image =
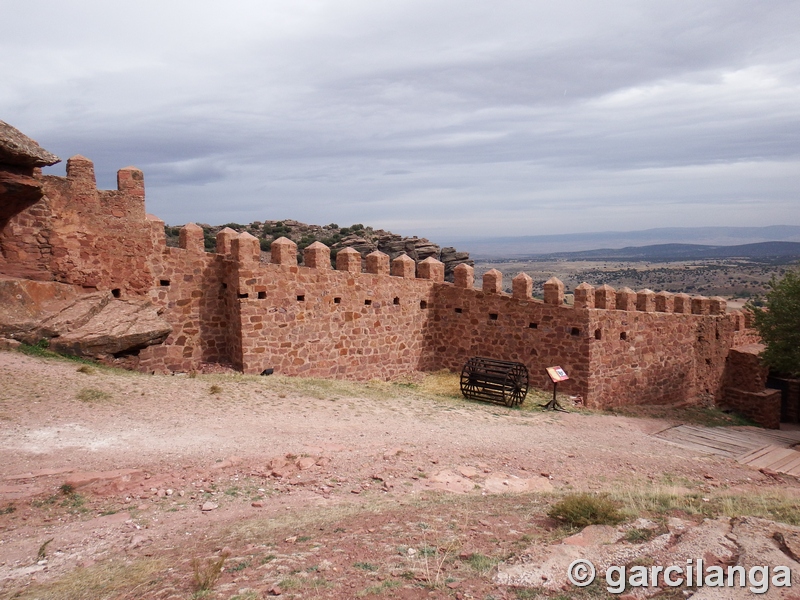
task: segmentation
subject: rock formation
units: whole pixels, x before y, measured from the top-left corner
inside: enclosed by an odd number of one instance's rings
[[[41,182],[34,177],[36,169],[58,163],[60,159],[42,148],[33,140],[24,135],[20,131],[0,120],[0,230],[11,217],[39,200],[43,195]]]

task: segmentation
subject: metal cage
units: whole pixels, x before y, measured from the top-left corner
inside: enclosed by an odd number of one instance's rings
[[[466,398],[502,404],[510,407],[521,404],[527,395],[529,378],[528,371],[524,364],[515,362],[498,360],[482,357],[472,357],[465,364],[462,370],[460,382],[461,392]]]

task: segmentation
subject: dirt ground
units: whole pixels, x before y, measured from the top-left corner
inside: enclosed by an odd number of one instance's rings
[[[650,435],[671,425],[670,421],[578,411],[555,413],[466,402],[457,396],[456,377],[422,376],[410,382],[355,384],[315,380],[227,375],[149,376],[0,351],[0,598],[233,598],[241,600],[275,596],[303,598],[535,598],[528,593],[493,583],[493,567],[530,547],[561,535],[558,524],[546,516],[548,506],[563,493],[579,490],[637,495],[642,489],[708,500],[722,493],[747,495],[767,489],[797,497],[797,481],[780,482],[731,460],[687,451]]]

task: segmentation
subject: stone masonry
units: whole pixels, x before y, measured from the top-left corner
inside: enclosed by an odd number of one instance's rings
[[[332,269],[328,248],[317,242],[304,250],[304,266],[298,266],[295,242],[282,238],[274,241],[270,259],[262,259],[256,237],[224,228],[217,236],[217,252],[204,252],[202,229],[190,223],[181,230],[180,248],[166,247],[163,221],[145,213],[143,172],[131,167],[118,171],[118,190],[97,190],[92,162],[78,155],[68,160],[66,177],[34,175],[44,191],[42,199],[15,212],[0,230],[0,275],[67,283],[86,292],[112,291],[115,297],[149,299],[173,329],[164,343],[142,349],[126,361],[145,372],[187,372],[218,364],[256,375],[269,367],[282,374],[354,379],[390,379],[417,371],[460,370],[469,357],[479,355],[522,362],[529,368],[533,386],[548,388],[545,366],[561,365],[571,377],[559,389],[582,397],[589,407],[611,407],[633,404],[682,403],[724,399],[727,360],[732,348],[758,340],[741,313],[727,313],[722,299],[580,285],[574,307],[564,304],[564,285],[554,278],[544,284],[544,302],[531,297],[532,281],[523,273],[513,279],[513,294],[503,293],[502,273],[491,271],[475,283],[472,268],[464,263],[455,269],[455,283],[445,282],[442,263],[429,257],[415,270],[415,261],[403,254],[393,260],[377,250],[367,257],[365,273],[358,252],[339,251]]]

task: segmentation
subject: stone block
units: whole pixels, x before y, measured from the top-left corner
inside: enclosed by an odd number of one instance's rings
[[[628,287],[624,287],[616,291],[616,310],[632,311],[636,309],[637,294],[633,290]]]
[[[615,289],[607,284],[603,284],[603,285],[595,289],[595,308],[613,310],[616,308],[616,293]]]
[[[202,228],[193,223],[188,223],[181,228],[179,234],[179,246],[191,252],[200,253],[205,252],[204,239],[204,233]]]
[[[431,280],[435,282],[444,282],[444,263],[432,257],[429,257],[419,263],[418,270],[419,278]]]
[[[271,247],[271,263],[287,266],[297,266],[297,245],[291,240],[285,237],[281,237],[272,242]]]
[[[471,266],[463,263],[456,266],[454,270],[454,285],[459,288],[474,289],[474,268]]]
[[[367,273],[379,275],[388,275],[390,271],[390,260],[388,255],[382,252],[376,250],[366,256],[366,267]]]
[[[711,314],[711,306],[710,299],[706,297],[702,296],[696,296],[691,298],[691,313],[697,315],[707,315]]]
[[[574,308],[595,308],[595,288],[588,283],[584,282],[577,286],[574,291]]]
[[[673,294],[665,291],[660,291],[655,296],[655,312],[664,312],[669,313],[673,312]]]
[[[242,264],[246,264],[250,265],[258,263],[260,258],[260,244],[258,238],[246,232],[243,232],[235,237],[231,243],[231,252],[233,259]]]
[[[96,182],[93,162],[87,158],[80,155],[76,155],[67,160],[66,171],[67,179],[74,183],[78,183],[79,186],[90,190],[96,190]]]
[[[362,260],[359,252],[351,247],[346,247],[338,252],[336,256],[336,270],[343,271],[354,273],[361,273]]]
[[[482,281],[482,288],[485,293],[492,293],[494,294],[502,292],[502,281],[503,277],[501,271],[494,269],[492,269],[484,273]]]
[[[330,248],[321,242],[319,241],[315,241],[304,249],[303,254],[304,265],[309,268],[324,269],[331,269],[330,252]]]
[[[230,255],[232,251],[232,242],[238,235],[236,231],[228,227],[226,227],[219,231],[216,236],[216,253],[223,255]]]
[[[544,285],[544,303],[558,306],[562,306],[564,302],[564,284],[557,277],[551,277]]]
[[[532,297],[533,279],[525,273],[521,272],[512,279],[512,292],[514,298],[526,300]]]
[[[726,314],[727,306],[726,300],[720,297],[713,297],[709,299],[710,310],[710,314],[715,315],[722,315]]]
[[[143,200],[145,196],[144,175],[142,171],[135,167],[130,166],[117,171],[117,187],[119,191],[123,192],[127,195],[137,197]]]
[[[655,292],[649,289],[642,289],[636,295],[636,310],[643,312],[655,312]]]
[[[673,296],[673,312],[680,314],[691,314],[691,298],[688,294],[682,293],[678,293]]]
[[[415,278],[416,262],[406,254],[402,254],[391,261],[391,275],[406,278]]]

